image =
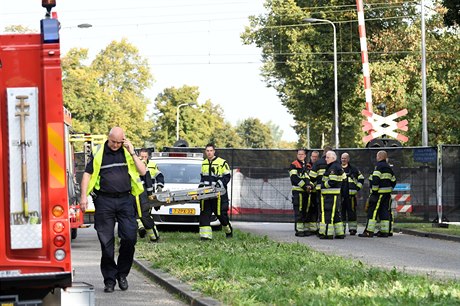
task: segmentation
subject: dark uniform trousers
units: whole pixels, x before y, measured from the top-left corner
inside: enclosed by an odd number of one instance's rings
[[[357,203],[356,199],[356,195],[342,195],[341,212],[342,220],[344,223],[344,228],[346,225],[345,221],[349,223],[349,230],[357,230],[354,225],[350,225],[357,221],[356,205]]]
[[[226,194],[218,198],[206,200],[201,200],[201,212],[199,220],[200,227],[206,226],[210,226],[212,213],[214,213],[220,222],[223,227],[229,225],[229,219],[228,214],[229,202],[228,197]]]
[[[320,227],[319,231],[320,235],[331,236],[335,233],[337,235],[343,235],[343,226],[341,218],[340,208],[340,195],[336,194],[326,194],[321,196],[320,222]]]
[[[104,279],[104,283],[115,283],[118,276],[125,276],[129,274],[133,261],[137,236],[137,225],[135,211],[135,198],[130,194],[126,194],[120,197],[110,197],[106,195],[98,195],[95,200],[95,226],[101,246],[102,254],[100,267]],[[117,262],[114,259],[114,241],[115,243],[114,230],[115,222],[118,222],[118,235],[120,239],[120,247]]]
[[[319,209],[317,193],[320,193],[315,190],[315,191],[308,194],[307,214],[306,216],[307,230],[311,231],[312,232],[316,232],[318,229],[318,224],[317,226],[318,221]]]
[[[150,213],[151,209],[151,207],[148,201],[148,199],[147,192],[144,191],[139,197],[141,211],[141,215],[140,218],[142,223],[146,229],[153,229],[155,225],[154,219],[153,218]],[[136,208],[136,214],[137,212],[137,206]]]
[[[301,192],[296,190],[292,190],[292,200],[294,213],[295,223],[295,232],[302,232],[306,231],[305,226],[306,221],[307,223],[307,217],[308,199],[309,194],[306,192]]]
[[[392,221],[391,210],[391,193],[385,193],[381,194],[375,193],[371,193],[369,200],[369,204],[367,218],[368,216],[368,222],[366,226],[366,230],[370,232],[374,232],[377,219],[379,219],[382,224],[382,229],[381,229],[383,233],[388,233],[392,230],[391,228],[390,221]]]

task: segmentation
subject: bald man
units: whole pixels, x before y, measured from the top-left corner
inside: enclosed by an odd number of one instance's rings
[[[396,179],[393,171],[387,161],[388,156],[386,151],[379,151],[376,155],[377,164],[370,178],[371,192],[369,199],[369,205],[367,215],[367,222],[366,227],[363,233],[358,235],[361,237],[373,238],[377,221],[377,217],[380,221],[380,231],[376,236],[385,238],[389,236],[390,228],[391,209],[390,205],[391,201],[391,194],[396,184]]]
[[[144,189],[139,175],[146,175],[147,166],[136,156],[133,145],[126,139],[123,129],[119,127],[113,127],[110,132],[104,146],[98,150],[86,166],[81,183],[81,196],[80,203],[82,210],[86,210],[88,201],[87,197],[91,192],[96,207],[94,221],[102,252],[100,266],[104,281],[104,292],[109,293],[113,292],[117,280],[120,289],[124,291],[128,289],[127,275],[129,274],[133,261],[137,234],[137,225],[135,211],[135,197],[141,194]],[[114,260],[114,245],[115,239],[114,234],[115,222],[118,222],[118,234],[120,241],[118,261]]]
[[[345,239],[343,224],[341,218],[340,205],[341,185],[346,176],[341,166],[337,161],[337,154],[333,151],[327,151],[325,158],[327,166],[322,177],[321,186],[321,198],[319,214],[319,239],[333,239],[335,234],[336,239]]]

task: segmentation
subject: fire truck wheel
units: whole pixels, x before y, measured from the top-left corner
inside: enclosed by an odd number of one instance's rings
[[[77,237],[77,228],[72,228],[71,231],[71,239],[76,239]]]

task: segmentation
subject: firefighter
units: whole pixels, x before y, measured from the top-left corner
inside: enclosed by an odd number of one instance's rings
[[[217,198],[205,200],[201,200],[201,208],[199,220],[199,231],[201,240],[212,240],[212,229],[210,225],[211,217],[213,212],[219,220],[226,235],[226,238],[233,238],[233,232],[228,215],[229,201],[227,191],[225,194],[221,195]],[[205,150],[206,158],[203,160],[200,177],[201,176],[199,187],[213,186],[227,190],[227,184],[229,183],[231,176],[230,168],[226,160],[219,157],[215,156],[215,148],[214,144],[210,143],[206,145]]]
[[[391,209],[390,205],[391,201],[391,194],[396,184],[396,179],[393,171],[387,161],[387,151],[379,151],[376,156],[377,163],[370,179],[371,191],[368,203],[367,218],[367,222],[366,227],[363,233],[358,235],[361,237],[373,237],[378,217],[380,221],[380,232],[375,236],[382,237],[388,237],[390,232]]]
[[[335,238],[340,239],[345,239],[343,224],[341,220],[340,207],[340,198],[342,182],[346,176],[341,166],[337,161],[337,157],[335,151],[328,151],[325,158],[327,163],[327,167],[322,177],[321,186],[320,216],[320,222],[319,235],[320,239],[333,239],[335,234]]]
[[[316,188],[313,187],[310,193],[308,193],[306,221],[306,227],[308,232],[313,235],[318,235],[318,198]],[[319,151],[312,151],[310,154],[310,159],[307,165],[307,172],[309,176],[314,164],[318,161],[319,157]]]
[[[348,221],[348,227],[350,235],[356,235],[357,231],[357,220],[356,207],[357,203],[356,198],[357,192],[362,188],[364,181],[364,177],[358,168],[350,164],[350,158],[348,153],[343,153],[341,156],[341,165],[346,175],[346,177],[342,184],[341,196],[342,194],[341,211],[342,221],[344,225],[344,231],[346,228],[346,224]]]
[[[308,198],[309,193],[313,188],[313,186],[308,175],[308,171],[306,159],[306,149],[299,149],[297,152],[297,159],[291,163],[289,173],[292,186],[292,200],[294,212],[295,224],[295,236],[301,237],[310,236],[311,232],[307,226],[307,212],[309,208],[309,196]]]
[[[81,181],[81,197],[80,202],[83,212],[87,209],[88,201],[87,196],[90,192],[94,192],[95,213],[94,220],[102,252],[100,266],[105,285],[104,292],[110,293],[114,291],[116,280],[123,291],[128,289],[127,275],[129,274],[133,261],[137,236],[137,231],[135,211],[135,196],[140,195],[144,190],[139,175],[146,175],[146,168],[144,164],[136,155],[132,144],[125,137],[124,131],[119,127],[113,127],[110,132],[107,140],[101,149],[97,151],[93,158],[87,165]],[[117,262],[115,262],[115,243],[114,230],[116,221],[118,223],[119,249]]]
[[[328,151],[332,151],[332,148],[326,145],[323,149],[323,153],[322,157],[315,162],[312,166],[312,169],[309,171],[309,175],[312,183],[313,183],[315,187],[315,192],[312,194],[316,194],[317,211],[316,213],[318,217],[317,223],[319,223],[319,214],[321,199],[321,185],[322,177],[327,167],[327,163],[325,158]],[[318,231],[319,233],[319,228]]]
[[[153,161],[149,161],[149,151],[146,149],[141,149],[139,153],[139,157],[144,163],[149,171],[147,171],[145,176],[141,176],[145,191],[136,198],[136,204],[138,231],[140,237],[144,238],[147,234],[150,242],[159,242],[160,237],[153,218],[150,213],[150,206],[148,200],[153,194],[155,184],[156,186],[156,192],[161,192],[164,185],[164,176]],[[158,210],[160,207],[156,205],[155,209]]]

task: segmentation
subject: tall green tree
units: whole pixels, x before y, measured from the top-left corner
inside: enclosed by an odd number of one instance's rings
[[[306,18],[326,19],[334,22],[337,28],[339,91],[339,115],[341,147],[363,146],[361,138],[365,135],[361,130],[361,122],[364,118],[361,114],[365,101],[362,81],[361,62],[355,2],[334,1],[268,0],[264,3],[269,13],[250,17],[250,23],[242,37],[244,43],[261,47],[263,64],[262,73],[268,85],[274,87],[278,92],[282,102],[294,115],[300,144],[306,144],[306,129],[310,126],[311,147],[319,147],[322,133],[326,134],[326,144],[333,144],[333,103],[334,85],[333,76],[332,27],[325,23],[305,24],[302,20]],[[387,115],[407,107],[409,114],[403,119],[409,119],[409,130],[406,134],[410,137],[409,145],[421,145],[421,136],[420,17],[415,5],[394,0],[384,1],[366,1],[365,13],[374,106],[384,102],[387,106]],[[443,103],[454,111],[458,97],[457,77],[459,54],[458,50],[459,38],[458,32],[443,30],[439,20],[440,13],[431,16],[427,25],[427,41],[429,81],[428,100],[433,102],[429,104],[429,131],[442,132],[442,126],[436,126],[440,114],[435,110]],[[437,139],[444,142],[460,138],[447,135]],[[430,137],[431,143],[435,141],[435,137]],[[439,93],[444,86],[444,94]]]
[[[241,140],[231,125],[225,121],[222,108],[208,100],[202,105],[198,105],[199,89],[195,86],[191,86],[185,85],[179,88],[172,87],[164,89],[155,99],[155,112],[152,119],[154,123],[153,141],[159,149],[165,146],[172,146],[176,140],[177,109],[179,105],[188,103],[192,106],[183,106],[179,108],[179,138],[187,141],[190,146],[197,147],[204,147],[207,143],[212,142],[218,147],[240,147]]]
[[[64,104],[72,113],[74,120],[74,129],[79,132],[98,134],[106,134],[114,126],[119,126],[125,129],[127,137],[132,141],[135,146],[144,146],[144,140],[150,137],[153,125],[151,121],[147,119],[147,107],[150,102],[144,94],[145,89],[152,85],[153,79],[146,59],[141,57],[137,48],[125,39],[119,42],[113,41],[97,55],[90,65],[83,64],[88,60],[88,49],[72,49],[62,58],[63,78]]]
[[[238,124],[236,129],[238,134],[243,140],[243,146],[247,148],[274,148],[274,143],[273,139],[269,125],[263,123],[257,118],[247,118]]]
[[[447,9],[443,16],[444,24],[451,27],[460,25],[460,1],[458,0],[442,0],[442,5]]]

